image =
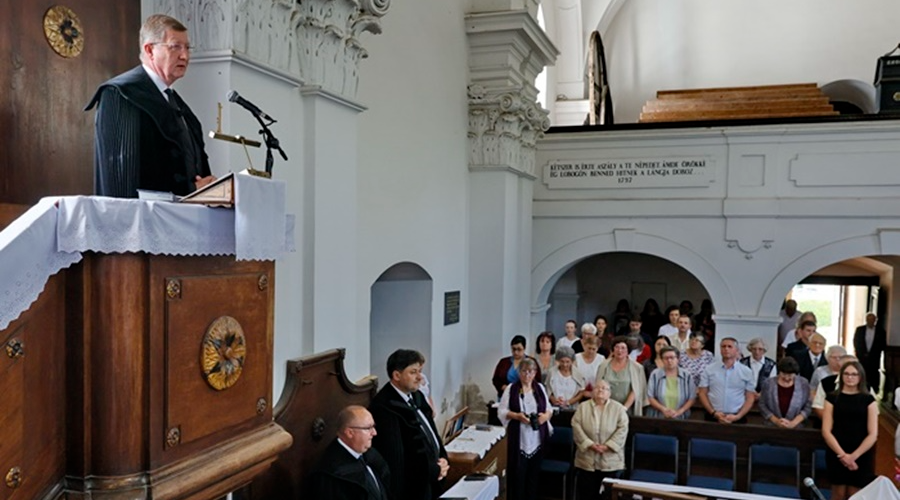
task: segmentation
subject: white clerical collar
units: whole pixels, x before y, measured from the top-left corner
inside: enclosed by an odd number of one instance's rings
[[[345,443],[344,443],[340,437],[338,437],[338,442],[355,458],[353,459],[358,459],[362,454],[354,450],[349,446]]]
[[[165,90],[169,88],[159,75],[148,66],[146,64],[142,64],[143,68],[155,85],[162,94],[167,98],[165,94]]]
[[[401,397],[404,401],[408,402],[411,398],[411,395],[403,391],[399,388],[391,381],[390,384],[396,391]]]

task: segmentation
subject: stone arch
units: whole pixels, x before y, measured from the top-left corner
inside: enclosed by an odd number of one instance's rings
[[[647,254],[667,260],[691,273],[706,289],[715,303],[717,314],[732,314],[736,307],[733,293],[718,271],[699,254],[678,242],[654,235],[642,233],[632,230],[618,230],[611,233],[590,236],[567,243],[550,253],[536,264],[532,270],[532,307],[535,312],[545,310],[548,298],[553,286],[562,275],[573,266],[589,256],[610,252],[629,252]]]
[[[900,231],[889,231],[872,234],[855,236],[827,243],[798,256],[786,266],[780,270],[770,282],[761,298],[758,311],[775,311],[779,310],[787,291],[802,279],[820,269],[836,262],[858,257],[877,255],[891,255],[900,254],[900,241],[898,237]]]
[[[433,280],[431,276],[424,268],[413,262],[400,262],[389,267],[375,280],[370,289],[369,337],[370,345],[370,372],[383,377],[384,371],[384,363],[390,353],[399,348],[415,349],[429,356],[431,352],[431,337]]]

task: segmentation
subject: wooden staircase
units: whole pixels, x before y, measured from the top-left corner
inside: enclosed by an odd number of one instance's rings
[[[797,84],[719,88],[657,91],[657,99],[647,102],[643,107],[639,122],[671,122],[779,118],[829,116],[838,115],[826,96],[815,83]]]

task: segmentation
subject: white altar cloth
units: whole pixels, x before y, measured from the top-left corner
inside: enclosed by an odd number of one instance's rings
[[[463,498],[469,500],[492,500],[499,496],[499,477],[492,475],[477,481],[466,481],[465,478],[460,479],[457,483],[445,492],[440,498],[447,499]]]
[[[284,183],[240,175],[236,175],[236,209],[214,208],[198,205],[131,199],[79,196],[44,198],[0,233],[0,330],[4,329],[36,300],[50,276],[80,261],[84,251],[104,253],[144,252],[156,255],[234,255],[237,260],[275,260],[286,252],[294,251],[293,232],[294,216],[285,214]]]
[[[488,430],[478,430],[474,425],[468,427],[458,436],[445,446],[447,453],[475,453],[481,460],[495,443],[502,439],[505,434],[505,427],[493,426]]]

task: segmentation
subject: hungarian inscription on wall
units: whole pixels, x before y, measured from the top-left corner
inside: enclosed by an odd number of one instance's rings
[[[707,157],[666,157],[662,158],[640,158],[593,160],[552,160],[544,167],[543,180],[549,189],[591,189],[614,188],[655,188],[678,187],[707,187],[713,180],[714,167],[712,158]]]

